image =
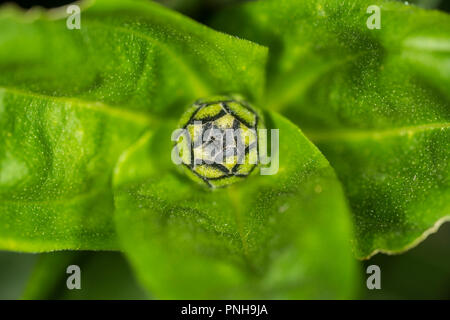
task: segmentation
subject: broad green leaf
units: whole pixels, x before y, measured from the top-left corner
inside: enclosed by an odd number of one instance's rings
[[[268,46],[271,53],[267,86],[266,107],[281,112],[300,126],[305,133],[324,153],[342,181],[352,209],[356,226],[356,256],[367,257],[379,251],[390,253],[400,252],[415,245],[438,228],[443,221],[450,219],[450,21],[449,15],[435,11],[429,11],[391,1],[368,1],[314,0],[303,1],[283,0],[251,3],[232,9],[216,19],[215,25],[232,33]],[[369,29],[366,24],[371,14],[366,13],[371,4],[381,8],[381,29]],[[230,25],[229,20],[241,22]]]
[[[113,299],[146,299],[147,297],[143,291],[137,284],[126,261],[121,254],[114,252],[97,252],[63,251],[63,252],[41,253],[21,299],[33,300],[54,299],[62,300],[73,299],[81,299],[85,300],[96,299],[106,300]],[[66,282],[71,274],[67,274],[66,270],[69,265],[77,265],[80,269],[80,281],[81,289],[68,290]]]
[[[438,232],[432,235],[413,249],[401,255],[395,255],[391,256],[383,255],[377,255],[370,260],[364,262],[364,270],[370,265],[375,264],[379,266],[382,271],[382,290],[370,290],[365,287],[365,282],[361,289],[362,299],[391,299],[414,300],[421,299],[448,300],[450,297],[450,249],[449,245],[450,241],[450,223],[444,223]]]
[[[0,12],[0,248],[24,251],[45,251],[63,249],[118,249],[112,216],[114,211],[111,189],[112,170],[120,154],[141,136],[144,131],[158,127],[161,122],[171,121],[190,101],[206,95],[233,92],[252,98],[260,97],[263,88],[266,48],[219,33],[158,5],[147,1],[86,1],[81,14],[81,29],[67,29],[65,9],[48,12],[36,11],[25,13],[12,8],[3,8]]]
[[[24,289],[21,295],[21,298],[27,300],[40,300],[52,298],[57,290],[56,288],[61,287],[66,284],[66,280],[69,274],[66,274],[66,270],[69,265],[79,263],[81,253],[74,251],[63,251],[59,252],[43,253],[36,255],[36,262]],[[23,254],[27,256],[31,254]]]
[[[421,7],[429,9],[434,8],[438,8],[442,1],[443,0],[412,0],[407,2],[414,4]]]
[[[347,298],[352,297],[355,278],[355,262],[350,249],[351,224],[349,214],[340,184],[326,159],[303,135],[297,127],[277,114],[266,114],[268,128],[279,128],[279,172],[274,175],[255,175],[226,188],[210,191],[194,183],[180,172],[170,160],[171,149],[170,136],[174,127],[170,126],[144,136],[121,157],[114,176],[117,231],[125,250],[141,281],[155,298],[191,299],[246,298],[284,299]]]

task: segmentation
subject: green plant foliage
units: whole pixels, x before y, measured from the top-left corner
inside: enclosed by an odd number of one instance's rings
[[[0,248],[21,251],[45,251],[63,249],[118,249],[113,221],[114,208],[110,185],[112,170],[120,154],[147,130],[178,117],[187,104],[204,95],[226,92],[238,92],[251,98],[260,95],[263,89],[266,48],[216,32],[153,3],[128,1],[98,1],[82,11],[81,29],[67,30],[65,11],[51,13],[41,12],[25,14],[14,9],[5,8],[0,15]]]
[[[350,202],[356,226],[356,253],[358,257],[367,257],[376,252],[400,252],[413,246],[437,229],[442,222],[450,219],[450,120],[450,16],[436,11],[428,11],[393,1],[371,1],[311,0],[307,1],[279,0],[249,3],[222,13],[212,24],[230,33],[268,46],[271,54],[268,69],[266,107],[280,112],[300,126],[308,138],[318,145],[337,172]],[[381,29],[369,29],[366,23],[371,14],[366,11],[370,5],[377,5],[381,10]],[[240,23],[229,24],[231,20]]]
[[[449,246],[450,240],[450,223],[443,224],[438,233],[432,235],[425,241],[421,243],[415,248],[401,255],[377,255],[364,263],[364,271],[368,265],[375,264],[379,266],[382,271],[382,290],[368,290],[363,280],[361,284],[362,299],[393,299],[412,300],[425,299],[446,300],[450,300],[450,250]]]
[[[256,110],[245,101],[228,96],[214,97],[207,100],[198,100],[181,117],[180,127],[186,130],[177,136],[176,149],[181,161],[180,166],[192,180],[210,188],[221,188],[233,183],[241,181],[253,173],[258,164],[258,130],[264,128],[263,120]],[[210,138],[201,144],[197,141],[208,134]],[[217,144],[221,144],[222,152],[216,152]],[[233,137],[227,137],[227,130],[232,130]],[[203,159],[210,163],[198,164]]]
[[[352,295],[355,277],[355,267],[350,248],[349,238],[351,233],[348,211],[341,188],[331,167],[323,156],[303,135],[297,127],[279,115],[268,113],[265,117],[268,128],[280,129],[279,172],[274,175],[253,175],[242,182],[224,189],[209,191],[199,185],[194,184],[170,163],[170,146],[166,143],[173,128],[169,127],[143,137],[122,156],[114,176],[117,229],[125,250],[136,269],[140,280],[156,298],[210,298],[347,298]]]

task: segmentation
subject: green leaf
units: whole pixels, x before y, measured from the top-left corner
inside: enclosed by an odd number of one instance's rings
[[[226,188],[210,191],[194,183],[178,171],[170,158],[171,151],[170,136],[175,127],[169,126],[144,136],[121,157],[114,176],[117,230],[125,251],[137,272],[138,278],[155,298],[191,299],[246,298],[297,298],[347,298],[352,296],[356,270],[349,243],[351,227],[349,214],[341,187],[330,165],[318,150],[307,140],[296,126],[277,114],[266,114],[266,127],[279,129],[279,170],[277,174],[264,176],[257,174]]]
[[[205,95],[235,92],[255,99],[261,96],[264,80],[265,48],[211,30],[156,4],[142,1],[93,1],[81,11],[81,29],[69,30],[66,26],[65,8],[57,11],[24,13],[12,8],[2,8],[0,15],[0,248],[23,251],[45,251],[63,249],[118,249],[118,244],[112,219],[114,207],[111,186],[112,170],[119,156],[147,130],[158,127],[160,123],[177,119],[185,106],[193,100]]]
[[[268,46],[271,53],[267,88],[266,107],[279,111],[299,125],[308,137],[324,152],[342,181],[352,209],[356,226],[356,256],[368,257],[377,252],[397,253],[413,246],[437,229],[442,222],[450,219],[450,112],[450,16],[436,11],[429,11],[391,1],[344,1],[314,0],[304,1],[282,0],[251,3],[235,8],[217,18],[215,25],[232,33]],[[370,5],[378,5],[381,10],[381,29],[369,29],[366,23],[371,14],[365,13]],[[229,20],[241,22],[230,25]]]

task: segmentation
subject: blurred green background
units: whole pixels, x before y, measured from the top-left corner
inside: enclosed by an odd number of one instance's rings
[[[40,254],[30,254],[0,251],[0,300],[5,299],[141,299],[150,298],[138,284],[127,262],[121,254],[116,252],[60,252]],[[404,254],[392,256],[379,254],[367,261],[361,262],[361,283],[358,294],[355,298],[362,299],[450,299],[450,223],[443,224],[439,231],[414,248]],[[159,0],[164,4],[202,21],[213,12],[238,0]],[[68,290],[66,286],[66,267],[73,264],[81,267],[81,290]],[[366,285],[367,275],[364,270],[373,263],[381,268],[381,290],[367,290]],[[450,12],[450,0],[415,0],[410,2],[426,8],[434,8]],[[72,1],[38,1],[39,4],[48,7],[58,6]],[[31,1],[15,1],[26,8],[32,5]]]

